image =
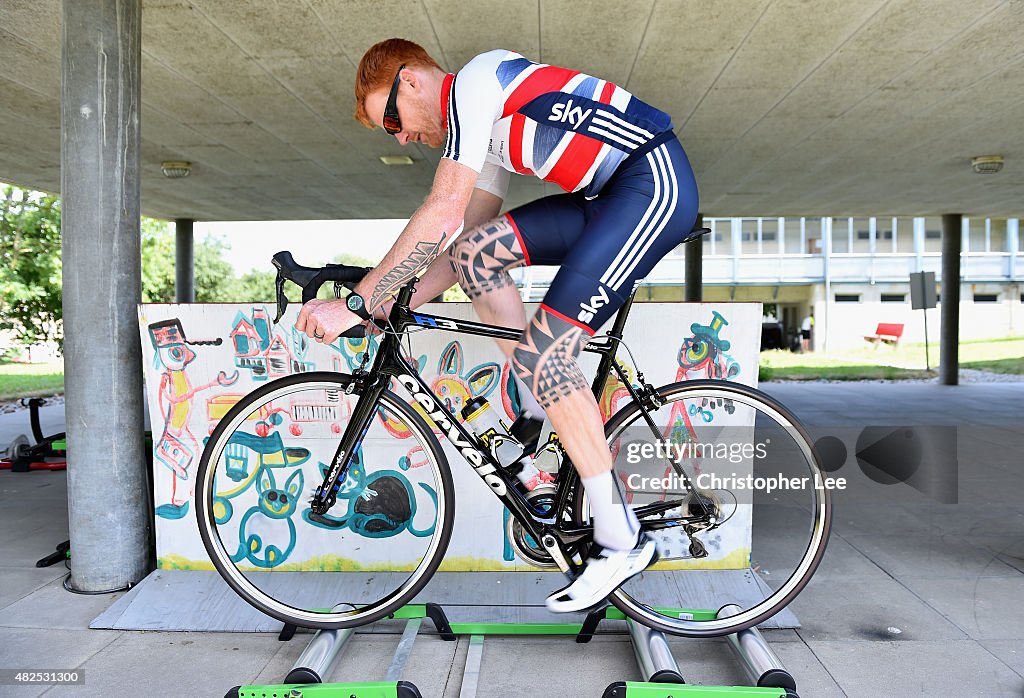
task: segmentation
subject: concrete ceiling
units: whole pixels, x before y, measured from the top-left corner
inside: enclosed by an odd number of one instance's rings
[[[478,52],[498,47],[514,49],[535,60],[580,69],[623,85],[639,97],[670,112],[697,174],[705,215],[928,215],[951,212],[998,217],[1024,214],[1024,0],[659,0],[558,2],[553,0],[143,0],[142,83],[142,209],[151,216],[219,220],[407,217],[428,191],[439,152],[419,147],[405,150],[381,131],[370,132],[352,119],[354,69],[364,50],[380,39],[396,35],[418,41],[449,70],[456,70]],[[0,5],[0,180],[49,191],[60,189],[60,0],[1,0]],[[557,189],[533,179],[516,177],[508,204],[517,204]],[[1001,153],[1007,164],[999,175],[981,176],[970,171],[971,156]],[[193,176],[178,181],[162,178],[161,160],[192,160]],[[406,152],[417,161],[411,167],[386,167],[377,156]]]

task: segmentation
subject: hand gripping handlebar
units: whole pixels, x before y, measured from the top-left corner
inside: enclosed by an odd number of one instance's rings
[[[352,290],[357,283],[364,278],[371,268],[354,266],[329,264],[320,268],[305,267],[296,263],[289,251],[280,251],[273,256],[272,261],[277,270],[275,286],[276,291],[277,313],[273,323],[277,324],[287,309],[288,300],[284,292],[285,281],[291,281],[302,288],[302,304],[315,298],[321,286],[328,282],[334,282],[336,287],[343,286]],[[340,336],[353,338],[365,336],[366,327],[358,324]]]

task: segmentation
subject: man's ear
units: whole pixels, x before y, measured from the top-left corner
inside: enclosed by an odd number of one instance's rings
[[[418,89],[419,83],[419,76],[410,68],[406,67],[401,72],[401,80],[407,83],[409,87],[415,90]]]

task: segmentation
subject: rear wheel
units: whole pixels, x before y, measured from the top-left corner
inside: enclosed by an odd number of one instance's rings
[[[747,386],[719,381],[690,381],[666,385],[656,391],[661,407],[645,411],[631,402],[606,423],[606,436],[615,460],[615,468],[640,519],[643,531],[657,541],[661,560],[645,572],[629,580],[608,599],[624,613],[647,626],[678,635],[704,637],[727,635],[760,623],[778,613],[805,587],[825,553],[832,513],[830,490],[820,487],[823,480],[819,459],[810,438],[794,416],[770,396]],[[578,523],[590,522],[589,508],[582,486],[576,493],[573,519]],[[692,524],[705,511],[715,515],[714,523]],[[733,603],[729,610],[719,617],[718,610]]]
[[[454,514],[454,493],[449,465],[433,433],[418,414],[395,394],[385,390],[353,458],[334,507],[323,516],[313,513],[307,504],[314,489],[320,485],[359,398],[349,375],[324,372],[288,376],[261,387],[238,402],[219,423],[207,443],[197,475],[196,506],[201,537],[214,567],[240,596],[261,611],[281,621],[303,627],[330,629],[360,626],[387,616],[412,599],[423,588],[440,564],[450,540]]]

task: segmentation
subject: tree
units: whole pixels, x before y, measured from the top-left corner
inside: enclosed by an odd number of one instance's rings
[[[62,325],[60,203],[57,197],[5,186],[0,189],[0,330],[12,330],[17,343],[28,345],[46,341],[56,341],[62,345]]]
[[[147,303],[174,302],[176,296],[175,259],[175,240],[168,221],[144,218],[141,225],[142,243],[142,301]],[[224,258],[224,253],[231,249],[222,239],[209,237],[196,245],[194,251],[194,285],[196,302],[228,302],[240,300],[240,284],[230,263]]]
[[[141,263],[142,285],[142,302],[148,303],[161,302],[173,302],[175,298],[175,243],[173,234],[169,231],[169,222],[143,217],[141,224]]]

